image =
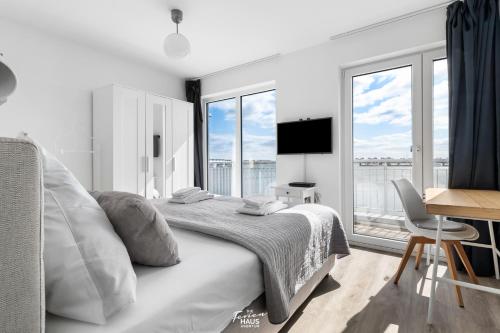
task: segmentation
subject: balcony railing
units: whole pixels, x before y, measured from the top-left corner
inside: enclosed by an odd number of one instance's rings
[[[370,214],[382,216],[386,215],[393,216],[404,216],[402,204],[390,180],[403,178],[412,179],[412,161],[408,159],[358,159],[353,162],[354,206],[355,213]],[[435,187],[446,187],[448,180],[448,159],[436,159],[434,162],[433,175]]]
[[[208,167],[208,189],[211,193],[229,196],[231,195],[232,169],[232,160],[210,160]]]
[[[243,196],[260,195],[273,195],[272,185],[275,185],[276,177],[276,165],[275,161],[243,161],[242,170],[242,190]],[[210,160],[208,167],[208,188],[211,193],[231,196],[232,174],[232,160]]]
[[[401,203],[393,186],[390,181],[394,179],[406,178],[412,180],[412,161],[408,159],[358,159],[353,162],[354,206],[355,214],[370,214],[374,216],[388,216],[403,217],[404,214]],[[242,168],[242,192],[244,196],[257,195],[273,195],[272,187],[276,180],[276,163],[272,161],[244,161]],[[210,160],[208,167],[208,188],[212,193],[231,196],[232,172],[232,160]],[[433,168],[434,186],[446,188],[448,179],[448,159],[435,159]]]

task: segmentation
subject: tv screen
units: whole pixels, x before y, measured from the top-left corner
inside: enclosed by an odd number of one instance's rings
[[[280,123],[277,124],[277,155],[290,154],[307,154],[332,153],[332,117],[327,118],[308,120]]]

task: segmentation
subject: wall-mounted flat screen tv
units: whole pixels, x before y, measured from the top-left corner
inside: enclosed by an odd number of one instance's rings
[[[324,154],[333,152],[332,131],[332,117],[316,119],[311,119],[289,122],[277,123],[277,155],[292,154]]]

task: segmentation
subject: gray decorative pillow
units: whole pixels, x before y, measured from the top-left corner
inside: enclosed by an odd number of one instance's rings
[[[116,232],[121,238],[126,247],[132,262],[152,266],[170,266],[179,263],[178,250],[178,246],[173,234],[162,214],[145,198],[139,195],[125,192],[91,192],[92,195],[103,209],[108,217]]]

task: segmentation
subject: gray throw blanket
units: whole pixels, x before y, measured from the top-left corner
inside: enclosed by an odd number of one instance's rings
[[[170,226],[203,233],[228,240],[243,246],[256,254],[262,262],[266,303],[270,322],[274,324],[283,323],[289,316],[290,300],[300,288],[322,265],[331,254],[349,254],[349,247],[343,227],[334,210],[328,207],[314,204],[300,205],[266,216],[254,216],[239,214],[234,211],[243,205],[242,199],[223,197],[217,198],[187,205],[169,203],[165,200],[152,200],[152,202],[164,216]]]

